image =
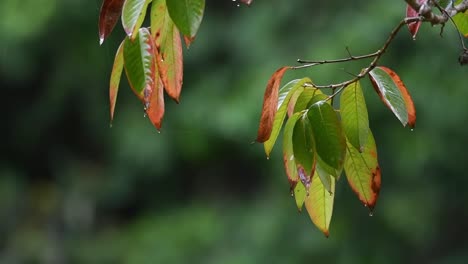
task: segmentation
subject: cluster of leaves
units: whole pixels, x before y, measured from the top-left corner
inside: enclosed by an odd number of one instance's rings
[[[120,45],[115,56],[110,83],[110,115],[112,121],[122,72],[124,68],[131,88],[135,94],[143,103],[145,113],[157,129],[161,128],[164,112],[164,91],[178,103],[182,87],[183,77],[183,59],[181,34],[183,35],[187,48],[195,37],[202,20],[205,6],[205,0],[104,0],[101,8],[99,26],[100,43],[102,44],[112,31],[121,16],[123,27],[127,35]],[[150,20],[150,28],[142,27],[148,7],[151,3]]]
[[[282,67],[273,74],[266,88],[257,141],[264,143],[265,153],[269,156],[278,137],[286,116],[288,117],[283,134],[283,160],[290,187],[300,212],[304,204],[314,224],[327,236],[333,211],[335,184],[344,170],[350,186],[364,204],[372,212],[377,201],[381,183],[381,175],[377,157],[377,148],[369,126],[367,107],[359,80],[348,85],[341,94],[338,106],[334,106],[333,97],[325,94],[313,84],[312,79],[306,78],[291,81],[279,89],[284,73],[292,67]],[[382,101],[395,115],[403,125],[413,127],[416,120],[414,104],[404,84],[393,71],[385,67],[376,67],[368,73],[372,84]]]

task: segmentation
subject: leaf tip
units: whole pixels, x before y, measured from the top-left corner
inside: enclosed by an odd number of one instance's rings
[[[324,236],[328,239],[330,234],[329,235],[329,230],[327,229],[323,231]]]
[[[104,42],[104,37],[101,35],[99,39],[99,45],[102,45]]]

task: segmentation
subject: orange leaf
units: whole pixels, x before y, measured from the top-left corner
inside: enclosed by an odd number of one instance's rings
[[[262,143],[269,139],[272,130],[274,119],[275,114],[277,110],[278,98],[278,94],[279,88],[282,78],[284,74],[290,67],[286,66],[277,70],[271,77],[268,83],[265,91],[263,104],[262,111],[259,128],[256,141]]]
[[[167,36],[167,41],[164,45],[166,47],[161,47],[158,59],[158,66],[163,84],[165,89],[169,96],[175,100],[178,104],[179,100],[183,81],[183,57],[181,40],[179,31],[175,25],[172,25],[173,29],[172,36],[170,35]]]
[[[121,15],[122,9],[125,0],[104,0],[100,10],[99,25],[99,32],[100,44],[102,44],[107,37],[112,31]]]
[[[162,122],[165,110],[164,107],[165,107],[164,102],[163,85],[161,79],[159,79],[159,80],[155,82],[155,87],[154,85],[149,103],[149,104],[146,110],[146,113],[151,121],[155,127],[159,130],[161,129]]]
[[[402,80],[400,78],[395,72],[390,69],[386,67],[381,66],[380,68],[387,72],[393,80],[397,86],[401,93],[404,99],[407,108],[408,116],[408,124],[411,128],[415,126],[416,118],[416,112],[413,100]]]

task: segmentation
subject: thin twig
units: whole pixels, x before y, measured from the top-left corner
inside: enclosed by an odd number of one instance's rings
[[[444,8],[441,7],[439,3],[435,2],[436,7],[438,8],[440,12],[441,12],[448,17],[448,18],[454,26],[458,34],[461,45],[463,50],[466,51],[467,49],[464,42],[464,38],[454,20],[453,19]],[[452,1],[452,5],[453,7],[453,3]]]

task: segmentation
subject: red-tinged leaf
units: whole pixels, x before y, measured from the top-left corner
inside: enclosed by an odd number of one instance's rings
[[[281,81],[284,74],[290,67],[282,67],[275,72],[271,77],[268,83],[265,91],[262,112],[260,120],[260,124],[258,132],[256,141],[262,143],[269,139],[272,130],[274,119],[275,114],[277,110],[278,96],[278,92]]]
[[[146,110],[148,117],[156,128],[160,131],[161,127],[165,110],[164,99],[164,95],[163,91],[164,91],[163,85],[161,80],[159,79],[156,83],[155,81],[156,86],[154,86],[148,108]]]
[[[409,30],[412,35],[413,39],[415,39],[418,31],[421,24],[421,21],[415,21],[417,22],[412,22],[407,24]],[[414,10],[410,5],[407,5],[406,14],[406,18],[418,17],[419,15],[418,11]],[[427,1],[425,0],[417,0],[418,3],[421,4]]]
[[[121,78],[121,75],[123,70],[124,62],[123,50],[124,40],[120,45],[116,53],[112,70],[111,74],[110,83],[109,95],[110,99],[110,116],[111,124],[112,124],[114,113],[117,97],[117,95]]]
[[[195,42],[195,37],[189,37],[184,35],[183,37],[184,39],[185,44],[187,49],[189,49],[191,45],[193,42],[194,40]]]
[[[300,180],[305,187],[307,192],[309,190],[311,182],[311,178],[315,171],[316,160],[315,145],[314,138],[310,122],[306,114],[304,114],[297,121],[294,127],[293,134],[293,151],[299,180]]]
[[[122,24],[124,29],[128,36],[129,36],[133,39],[135,38],[144,20],[146,13],[147,8],[151,0],[125,0],[122,11]]]
[[[305,201],[305,206],[310,217],[312,221],[318,229],[322,231],[327,238],[329,235],[329,228],[333,212],[333,208],[335,188],[335,178],[331,177],[331,192],[327,191],[317,174],[312,177],[312,181],[308,196]]]
[[[345,171],[348,182],[352,189],[363,203],[367,207],[372,211],[376,204],[379,194],[381,183],[381,174],[378,162],[377,151],[374,138],[370,130],[368,131],[368,139],[363,151],[361,152],[357,149],[349,142],[347,142],[347,153],[344,166]]]
[[[416,117],[416,113],[413,101],[406,87],[397,74],[388,68],[380,66],[375,68],[369,73],[369,77],[372,83],[374,88],[385,105],[391,110],[404,126],[408,125],[411,127],[415,127]]]
[[[156,58],[157,51],[153,40],[147,28],[141,28],[133,41],[127,37],[124,46],[124,65],[126,73],[130,86],[139,99],[144,103],[145,109],[147,109],[150,103],[152,93],[158,79],[159,79]]]
[[[302,114],[300,113],[296,113],[288,119],[285,125],[283,137],[283,159],[286,172],[291,189],[295,188],[299,180],[296,165],[293,147],[293,136],[294,128],[298,120],[301,118]]]
[[[152,35],[155,41],[159,56],[157,60],[159,72],[166,91],[170,97],[179,102],[183,78],[183,57],[180,33],[170,17],[164,0],[155,0],[152,5],[151,16],[151,23]]]
[[[115,26],[121,14],[123,5],[125,0],[104,0],[101,7],[99,21],[99,36],[101,46],[104,41],[110,34]]]
[[[311,80],[308,78],[301,79],[297,79],[290,82],[283,86],[279,91],[277,111],[275,114],[272,130],[271,134],[268,140],[264,142],[264,147],[266,155],[269,157],[277,138],[279,134],[285,118],[288,105],[289,105],[290,100],[293,100],[293,98],[298,96],[302,93],[304,89],[303,84]]]

